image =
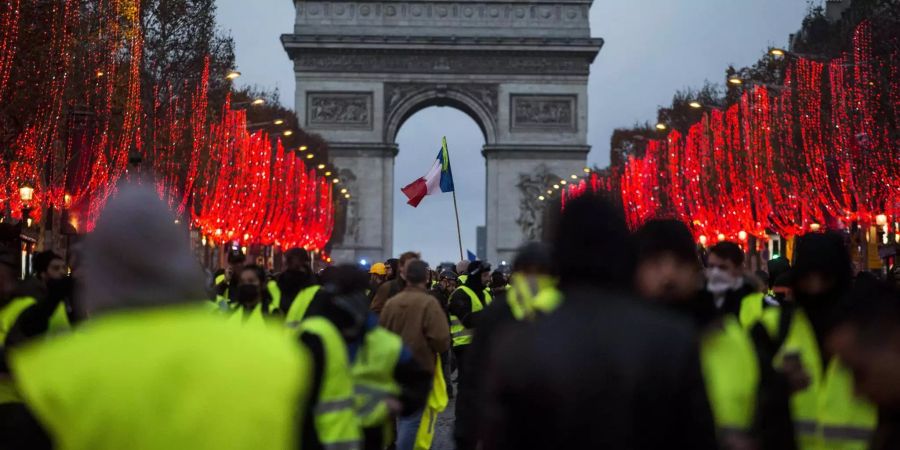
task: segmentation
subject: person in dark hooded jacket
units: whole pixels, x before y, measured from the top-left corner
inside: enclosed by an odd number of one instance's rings
[[[538,321],[513,325],[498,338],[487,360],[482,442],[484,449],[584,449],[603,448],[634,449],[689,448],[695,450],[717,449],[715,433],[703,383],[694,330],[690,322],[659,310],[624,293],[627,272],[620,258],[626,254],[627,231],[620,207],[599,196],[587,195],[568,201],[554,232],[554,266],[558,272],[563,301],[556,311]]]

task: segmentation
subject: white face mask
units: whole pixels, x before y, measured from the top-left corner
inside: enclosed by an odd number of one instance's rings
[[[706,268],[707,286],[708,290],[715,295],[720,295],[725,293],[730,289],[736,288],[740,280],[724,270],[717,268]]]

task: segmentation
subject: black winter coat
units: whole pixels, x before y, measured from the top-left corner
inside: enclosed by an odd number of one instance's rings
[[[715,432],[701,373],[696,338],[692,324],[680,318],[653,309],[638,300],[622,295],[591,289],[566,291],[566,300],[558,311],[535,323],[511,326],[492,346],[485,382],[486,402],[484,409],[484,449],[689,449],[700,450],[717,448]]]

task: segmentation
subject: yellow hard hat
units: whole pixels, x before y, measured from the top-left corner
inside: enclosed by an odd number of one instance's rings
[[[380,263],[374,263],[371,267],[369,273],[372,274],[382,275],[386,275],[386,268],[384,263],[378,262]]]

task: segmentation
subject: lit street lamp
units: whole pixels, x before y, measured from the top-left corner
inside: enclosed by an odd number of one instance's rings
[[[30,266],[32,244],[35,240],[28,236],[25,232],[32,226],[32,220],[30,216],[31,210],[31,203],[33,199],[34,188],[27,184],[23,184],[19,189],[19,193],[22,204],[22,216],[19,225],[20,230],[19,234],[22,244],[21,274],[23,279],[30,274]]]
[[[234,70],[232,70],[225,75],[226,79],[233,80],[241,76],[241,72]]]

